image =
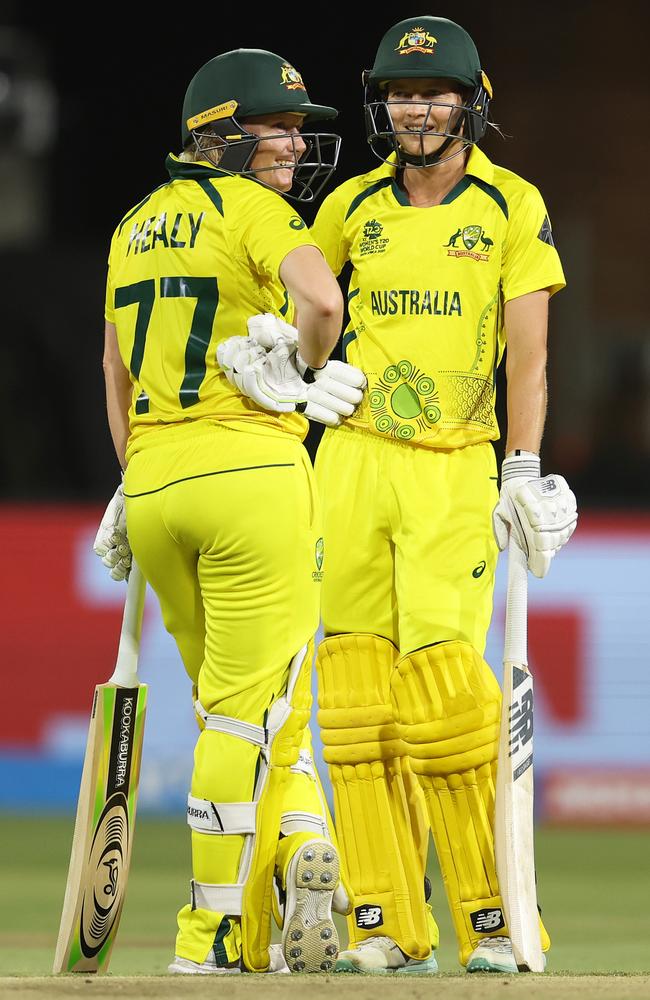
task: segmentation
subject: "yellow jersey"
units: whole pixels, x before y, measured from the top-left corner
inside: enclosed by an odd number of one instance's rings
[[[500,437],[494,410],[495,374],[504,349],[503,306],[508,300],[544,288],[554,293],[565,285],[561,262],[554,246],[548,214],[538,189],[512,172],[494,164],[474,145],[463,177],[439,206],[415,209],[397,183],[395,163],[390,162],[343,183],[324,200],[311,231],[337,276],[347,261],[353,266],[348,293],[349,324],[343,336],[344,358],[365,372],[369,386],[362,405],[347,422],[384,437],[445,450]]]
[[[300,414],[271,414],[240,394],[228,381],[216,361],[217,344],[230,336],[247,336],[246,318],[259,312],[272,312],[292,321],[293,306],[278,274],[284,257],[296,247],[316,244],[305,223],[279,194],[250,179],[227,174],[204,162],[185,162],[170,154],[165,162],[171,177],[124,216],[113,236],[110,249],[104,317],[116,326],[120,353],[135,388],[129,413],[130,433],[127,458],[135,451],[143,434],[161,426],[204,419],[261,421],[304,438],[309,424]]]

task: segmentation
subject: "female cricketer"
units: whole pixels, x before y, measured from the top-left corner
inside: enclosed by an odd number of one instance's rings
[[[492,609],[493,580],[498,551],[513,531],[535,576],[544,576],[555,552],[568,540],[577,522],[575,499],[562,476],[540,477],[539,453],[545,414],[548,301],[565,283],[543,199],[534,185],[494,163],[476,146],[486,132],[491,88],[471,38],[461,26],[442,18],[418,16],[393,25],[381,41],[372,70],[364,74],[367,140],[382,165],[341,184],[325,200],[311,229],[335,275],[352,263],[348,300],[350,322],[343,336],[344,356],[366,374],[369,388],[359,409],[341,427],[326,430],[317,455],[316,472],[323,510],[326,569],[321,601],[325,638],[318,648],[320,723],[334,791],[337,829],[354,896],[349,949],[339,954],[338,971],[433,973],[438,934],[423,893],[428,836],[432,833],[458,940],[460,962],[470,971],[516,972],[496,878],[493,836],[495,777],[500,709],[500,687],[482,656]],[[495,415],[495,372],[507,344],[507,442],[499,489],[493,442],[500,436]]]
[[[268,311],[291,319],[296,304],[303,371],[323,368],[341,330],[342,298],[336,281],[301,217],[280,195],[309,201],[336,166],[339,138],[321,133],[300,134],[304,123],[336,116],[334,108],[311,104],[298,70],[281,57],[263,50],[237,50],[214,57],[197,72],[187,89],[182,114],[182,154],[167,156],[169,178],[123,217],[111,242],[106,296],[104,364],[109,424],[124,479],[102,522],[95,546],[117,578],[127,576],[131,552],[159,598],[165,625],[175,639],[193,687],[199,732],[187,812],[192,841],[191,903],[179,910],[176,954],[170,973],[205,973],[331,970],[339,947],[331,906],[347,906],[339,878],[339,861],[313,765],[306,726],[310,702],[311,640],[318,625],[322,551],[320,513],[310,463],[302,444],[308,424],[265,357],[255,369],[255,399],[276,400],[273,414],[235,389],[216,358],[221,341],[246,330],[246,317]],[[333,424],[354,410],[334,394],[319,395],[320,414]],[[282,952],[269,948],[271,912],[283,926]]]

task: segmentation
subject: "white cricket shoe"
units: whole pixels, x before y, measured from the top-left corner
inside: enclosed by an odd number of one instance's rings
[[[466,967],[467,973],[482,972],[511,973],[518,973],[518,968],[514,956],[510,938],[503,936],[481,938],[478,945],[471,954]],[[546,959],[544,955],[544,965],[546,965]]]
[[[431,975],[438,972],[438,966],[433,951],[427,959],[417,960],[405,956],[393,939],[387,936],[374,936],[362,941],[356,948],[340,951],[336,966],[336,973],[360,973],[368,975],[401,974]]]
[[[337,850],[328,840],[314,839],[302,844],[295,853],[287,867],[282,938],[282,952],[291,973],[333,972],[339,948],[338,933],[332,918],[332,899],[339,884],[340,866]]]
[[[240,961],[227,966],[218,966],[212,950],[205,962],[199,963],[176,956],[167,971],[172,974],[197,974],[201,975],[216,974],[240,974],[242,970]],[[289,974],[289,969],[284,959],[281,944],[271,944],[269,950],[270,963],[268,974]]]

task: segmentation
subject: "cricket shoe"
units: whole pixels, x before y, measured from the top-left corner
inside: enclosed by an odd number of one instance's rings
[[[172,974],[199,975],[206,975],[215,974],[219,975],[238,974],[247,970],[242,970],[241,959],[227,965],[218,965],[212,950],[204,963],[199,963],[175,955],[174,961],[168,966],[168,972]],[[277,943],[269,946],[270,965],[267,974],[286,974],[290,971],[284,959],[281,946]]]
[[[433,951],[427,959],[417,960],[407,957],[391,937],[385,936],[373,936],[363,941],[355,948],[340,952],[336,965],[336,973],[359,973],[369,975],[402,974],[431,975],[438,973],[438,966]]]
[[[328,840],[314,839],[302,844],[287,865],[282,936],[282,952],[291,973],[333,972],[339,948],[338,934],[332,916],[332,900],[339,884],[340,866],[337,850]]]
[[[503,936],[483,938],[471,954],[466,967],[467,973],[484,972],[509,973],[518,973],[518,968],[514,956],[510,938]],[[544,955],[544,965],[546,965],[546,959]]]

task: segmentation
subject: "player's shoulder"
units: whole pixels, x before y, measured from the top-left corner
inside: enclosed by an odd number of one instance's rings
[[[231,206],[236,209],[238,220],[259,218],[262,214],[266,221],[276,220],[282,222],[289,222],[293,219],[301,220],[296,208],[286,201],[284,197],[277,191],[260,183],[253,179],[237,175],[222,179],[215,183],[215,187],[222,193],[226,210]],[[295,228],[303,228],[296,223]]]
[[[540,194],[539,190],[535,184],[513,171],[498,164],[494,164],[494,173],[493,182],[496,187],[503,192],[505,196],[518,197],[516,198],[536,197]]]
[[[163,182],[148,193],[128,209],[126,213],[121,217],[114,230],[113,239],[119,237],[125,228],[127,223],[139,215],[140,211],[145,209],[155,198],[158,192],[169,185],[170,181],[168,180]]]
[[[474,183],[488,194],[499,206],[507,219],[526,211],[528,207],[542,202],[541,193],[535,185],[514,171],[491,161],[481,149],[473,147],[467,166],[467,171]]]
[[[361,174],[356,175],[342,182],[325,198],[323,205],[332,205],[337,204],[339,208],[348,209],[358,199],[368,197],[392,183],[394,175],[394,166],[384,163],[379,166]]]

